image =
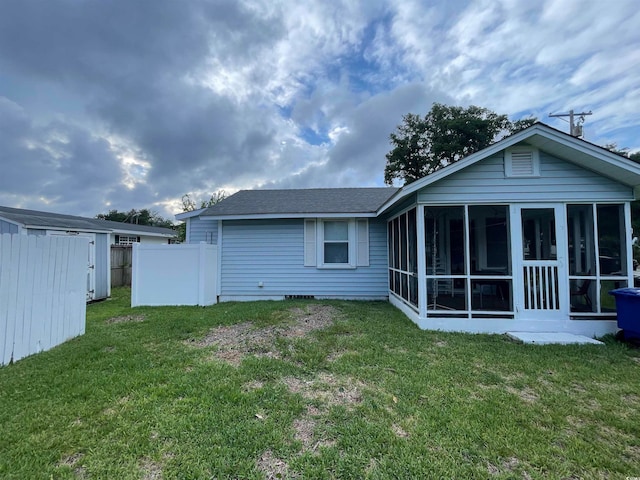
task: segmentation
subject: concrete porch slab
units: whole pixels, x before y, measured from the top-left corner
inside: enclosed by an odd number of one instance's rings
[[[555,344],[560,344],[564,345],[571,344],[589,344],[604,345],[604,343],[589,337],[569,333],[559,332],[507,332],[506,335],[510,338],[524,343],[540,345]]]

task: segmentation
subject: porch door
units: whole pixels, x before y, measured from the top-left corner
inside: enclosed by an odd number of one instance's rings
[[[515,217],[513,222],[514,272],[517,282],[514,286],[516,309],[516,317],[522,319],[559,320],[568,318],[568,303],[566,260],[566,228],[566,215],[562,205],[537,204],[515,205]]]

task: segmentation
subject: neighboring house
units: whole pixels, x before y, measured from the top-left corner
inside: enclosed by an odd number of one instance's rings
[[[634,200],[634,188],[640,185],[640,165],[605,149],[538,123],[458,162],[398,190],[389,188],[241,191],[211,207],[175,216],[186,223],[188,243],[217,243],[219,301],[287,298],[291,297],[388,299],[422,328],[478,332],[534,331],[579,333],[591,336],[616,331],[615,301],[608,293],[611,289],[633,285],[630,202]]]
[[[68,235],[81,236],[89,238],[89,250],[87,254],[88,269],[87,280],[87,300],[96,300],[110,297],[110,278],[111,274],[110,255],[110,245],[115,244],[129,244],[133,242],[152,243],[167,243],[176,237],[174,230],[165,228],[145,226],[46,212],[13,208],[0,206],[0,233],[36,235]]]

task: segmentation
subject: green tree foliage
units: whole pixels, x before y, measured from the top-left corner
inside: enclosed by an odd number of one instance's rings
[[[226,192],[222,189],[211,194],[211,196],[206,200],[201,200],[198,207],[197,201],[192,198],[190,193],[184,194],[181,199],[183,212],[193,211],[202,208],[206,208],[214,205],[220,202],[226,198]],[[184,242],[186,239],[186,223],[182,222],[177,226],[178,238],[179,242]]]
[[[502,136],[513,133],[528,127],[536,122],[534,117],[511,122],[506,115],[500,115],[488,109],[475,106],[465,108],[434,103],[430,111],[423,117],[410,113],[403,117],[403,123],[398,126],[396,132],[390,134],[390,139],[393,149],[386,155],[385,182],[390,185],[396,180],[400,180],[407,184],[415,181],[490,145]]]
[[[200,207],[195,200],[191,198],[191,194],[188,193],[183,195],[181,200],[182,204],[183,212],[193,211],[200,208],[206,208],[214,205],[218,203],[226,198],[226,192],[222,189],[211,194],[210,199],[200,201]]]
[[[616,143],[608,143],[602,147],[612,152],[630,159],[637,163],[640,163],[640,151],[631,153],[628,148],[619,148]],[[631,201],[631,213],[633,236],[640,236],[640,200]],[[640,246],[635,246],[633,250],[633,255],[636,260],[640,261]]]
[[[164,218],[157,213],[147,209],[143,209],[139,210],[133,209],[127,212],[121,212],[114,209],[105,214],[98,214],[95,218],[125,223],[162,227],[169,228],[175,227],[172,221]]]

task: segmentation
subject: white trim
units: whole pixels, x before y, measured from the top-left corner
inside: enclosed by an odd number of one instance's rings
[[[216,294],[219,296],[221,295],[222,285],[222,272],[221,274],[222,266],[222,260],[223,238],[223,221],[219,219],[218,224],[218,241],[217,258],[218,262],[216,276],[217,274],[217,290]]]
[[[424,220],[425,210],[425,205],[416,205],[416,212],[417,257],[418,267],[418,296],[419,316],[426,317],[428,299],[426,285],[427,287],[426,276],[426,255],[424,242],[425,236],[425,224]],[[465,255],[465,259],[469,257],[469,255]],[[388,223],[386,228],[389,228]]]
[[[356,253],[356,244],[357,240],[356,229],[356,222],[354,218],[322,218],[318,220],[316,229],[317,239],[316,243],[317,269],[353,269],[357,268]],[[347,239],[348,249],[348,263],[325,263],[324,258],[324,246],[325,242],[324,233],[324,223],[334,221],[347,222],[348,235]]]
[[[364,218],[375,218],[379,215],[375,212],[371,212],[361,213],[357,212],[351,213],[336,213],[327,212],[323,213],[303,213],[261,214],[226,215],[221,215],[201,216],[200,218],[204,220],[246,220],[269,219],[291,219],[310,218],[321,219],[326,218],[341,219]]]
[[[91,233],[100,233],[109,234],[113,232],[110,230],[92,229],[82,228],[60,227],[45,226],[39,225],[26,225],[22,225],[24,229],[44,230],[49,231],[76,232]]]
[[[152,232],[135,230],[119,229],[113,229],[110,233],[115,234],[129,236],[135,235],[138,236],[149,236],[163,238],[173,238],[177,236],[177,232],[173,234]]]

